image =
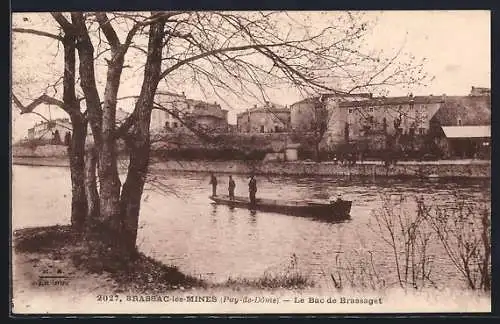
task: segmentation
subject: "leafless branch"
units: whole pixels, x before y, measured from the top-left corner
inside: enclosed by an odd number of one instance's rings
[[[34,29],[18,28],[12,28],[12,32],[31,34],[46,37],[54,39],[62,42],[63,40],[63,38],[61,36],[54,34],[38,30]]]

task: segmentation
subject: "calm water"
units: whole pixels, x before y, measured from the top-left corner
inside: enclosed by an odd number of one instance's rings
[[[340,193],[346,199],[352,200],[351,220],[334,224],[303,218],[270,213],[265,213],[212,205],[208,197],[211,192],[208,174],[194,173],[154,173],[143,195],[138,242],[141,251],[165,263],[178,266],[180,270],[213,281],[223,281],[230,277],[259,277],[266,272],[283,272],[290,266],[291,258],[295,254],[299,270],[311,275],[321,285],[329,285],[329,274],[335,266],[335,255],[340,252],[376,251],[379,264],[391,267],[391,254],[374,233],[372,211],[381,207],[383,195],[394,195],[401,194],[410,198],[421,196],[430,202],[452,205],[458,196],[476,202],[490,203],[490,181],[440,182],[423,180],[403,181],[384,179],[349,180],[345,178],[258,176],[258,197],[294,199],[325,199]],[[13,166],[13,215],[12,224],[14,228],[68,223],[70,214],[70,187],[69,168]],[[444,254],[436,248],[435,279],[444,282],[454,282],[457,278],[456,272],[448,262]],[[236,174],[236,195],[247,195],[247,179]],[[219,192],[226,194],[227,175],[219,175]]]

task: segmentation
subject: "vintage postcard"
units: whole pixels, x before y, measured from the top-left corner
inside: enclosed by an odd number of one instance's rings
[[[261,11],[25,12],[12,14],[12,132],[11,297],[13,314],[196,314],[308,313],[323,314],[370,313],[491,312],[491,102],[490,11]]]

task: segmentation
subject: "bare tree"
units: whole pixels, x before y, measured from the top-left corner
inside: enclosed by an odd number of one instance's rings
[[[186,81],[223,99],[226,94],[267,98],[266,89],[273,86],[287,84],[312,93],[322,90],[342,93],[384,85],[390,85],[419,81],[419,64],[398,62],[399,55],[384,59],[381,53],[363,49],[363,37],[367,35],[369,24],[359,15],[348,13],[337,15],[322,26],[312,26],[299,21],[300,15],[281,12],[175,12],[141,13],[51,13],[60,30],[60,35],[53,35],[65,45],[65,69],[63,101],[59,105],[69,113],[76,130],[82,124],[82,131],[73,131],[71,159],[73,160],[74,195],[79,190],[78,202],[84,202],[83,178],[79,174],[84,174],[83,157],[87,120],[90,127],[97,157],[99,189],[98,195],[99,209],[93,222],[96,228],[107,233],[113,247],[127,255],[135,255],[140,205],[149,163],[150,151],[150,122],[156,90],[162,79],[168,87]],[[129,66],[143,67],[141,87],[134,109],[124,122],[116,126],[117,101],[123,72]],[[116,143],[124,138],[130,158],[125,183],[121,183],[118,172]],[[87,111],[82,112],[75,94],[75,55],[78,55],[79,83]],[[13,31],[45,37],[46,32],[39,30],[17,30]],[[142,56],[133,56],[129,63],[126,58],[131,49]],[[341,84],[347,91],[334,90],[332,84]],[[74,209],[86,214],[85,208],[74,205]],[[101,63],[105,63],[105,73],[100,74]],[[102,85],[105,91],[98,91]]]
[[[433,256],[429,251],[429,247],[433,237],[433,233],[428,225],[425,221],[425,214],[419,211],[415,213],[409,211],[408,198],[401,195],[397,197],[383,197],[383,206],[378,210],[374,210],[373,213],[375,224],[370,224],[371,228],[390,250],[392,254],[397,277],[397,283],[403,288],[412,287],[416,289],[429,284],[433,284],[431,277]]]
[[[27,105],[23,105],[14,93],[11,94],[15,105],[20,109],[21,114],[32,113],[38,114],[34,110],[41,104],[51,104],[61,108],[68,114],[71,120],[73,130],[70,144],[68,150],[70,160],[70,164],[72,188],[72,204],[71,223],[78,231],[82,230],[84,225],[87,211],[87,201],[84,188],[84,157],[85,141],[87,130],[87,121],[86,112],[82,112],[82,108],[80,104],[81,100],[77,99],[75,89],[75,44],[76,40],[74,35],[68,33],[63,36],[41,31],[21,28],[18,29],[14,28],[14,32],[27,33],[32,33],[44,37],[54,39],[62,43],[64,50],[64,70],[62,78],[63,82],[63,101],[44,93]],[[52,87],[56,87],[55,83]],[[61,17],[57,15],[54,17]]]
[[[418,201],[419,214],[422,214],[431,226],[450,260],[463,279],[467,286],[471,289],[481,289],[487,291],[491,290],[491,229],[490,212],[487,207],[480,204],[473,204],[467,203],[459,197],[454,197],[458,200],[454,207],[427,206],[423,200]]]

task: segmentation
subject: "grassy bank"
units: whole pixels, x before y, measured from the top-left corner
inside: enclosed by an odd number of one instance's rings
[[[162,293],[173,290],[180,290],[198,288],[224,288],[237,289],[248,288],[270,289],[281,288],[302,289],[307,287],[314,286],[314,282],[298,272],[266,273],[260,278],[255,279],[237,278],[229,278],[225,283],[211,283],[195,277],[181,273],[175,266],[168,266],[139,252],[135,259],[125,259],[111,252],[97,239],[85,239],[72,231],[70,226],[53,226],[49,227],[28,228],[15,231],[13,237],[13,245],[16,258],[14,264],[16,281],[22,285],[29,282],[36,287],[41,282],[36,278],[44,272],[60,272],[61,276],[68,276],[72,284],[90,277],[97,278],[100,287],[111,293],[127,292],[136,293]],[[85,291],[91,290],[90,287],[79,287]]]
[[[165,265],[141,253],[134,260],[124,260],[100,246],[100,242],[85,240],[73,232],[69,226],[52,226],[54,227],[29,228],[16,231],[13,236],[14,250],[24,261],[23,265],[18,263],[20,274],[32,269],[53,268],[55,263],[60,264],[56,272],[71,273],[71,279],[81,279],[90,274],[101,276],[110,292],[130,291],[144,293],[150,293],[182,288],[205,287],[206,283],[196,278],[183,274],[175,267]]]

